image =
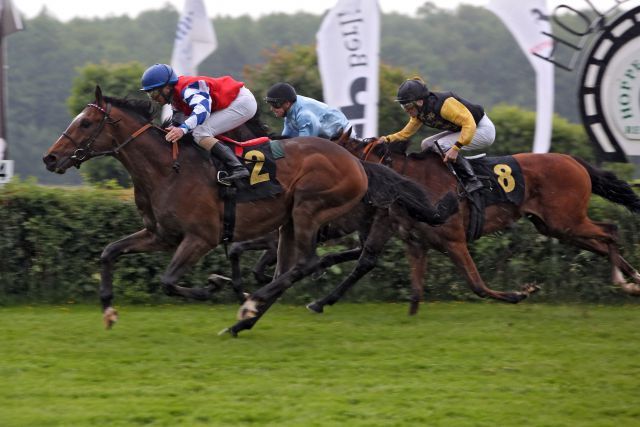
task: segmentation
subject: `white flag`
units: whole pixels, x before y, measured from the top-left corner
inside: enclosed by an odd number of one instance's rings
[[[217,39],[212,24],[207,16],[203,0],[185,0],[185,6],[183,11],[179,18],[171,61],[171,65],[178,75],[197,75],[197,68],[199,64],[217,48]]]
[[[24,29],[24,27],[18,9],[13,6],[11,0],[0,0],[0,32],[2,36],[5,36]]]
[[[536,73],[536,125],[533,152],[540,153],[548,152],[550,147],[552,126],[554,95],[554,71],[553,64],[535,56],[534,52],[544,57],[549,57],[553,48],[553,41],[549,36],[545,36],[542,32],[551,33],[551,28],[545,0],[521,0],[517,2],[510,0],[491,0],[487,7],[500,18],[513,35],[533,67]]]
[[[338,0],[337,5],[327,13],[317,34],[317,50],[319,69],[323,87],[324,102],[331,106],[340,108],[354,126],[356,134],[361,137],[377,137],[379,82],[380,11],[376,0]]]

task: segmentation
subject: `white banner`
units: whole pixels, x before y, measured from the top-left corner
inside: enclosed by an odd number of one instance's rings
[[[20,15],[19,10],[13,6],[11,0],[0,0],[0,32],[2,36],[5,36],[24,29],[24,27]]]
[[[552,125],[554,98],[554,71],[553,64],[533,55],[533,52],[548,58],[553,48],[553,41],[549,36],[545,36],[542,32],[551,33],[551,28],[546,4],[546,0],[521,0],[516,3],[512,0],[490,0],[487,8],[499,17],[511,32],[525,54],[535,71],[536,75],[536,121],[535,136],[533,146],[533,153],[544,153],[549,151],[551,142]]]
[[[171,61],[171,65],[178,75],[197,75],[197,68],[199,64],[217,48],[217,39],[212,24],[208,18],[203,0],[185,0],[185,5],[182,13],[179,18]]]
[[[340,108],[354,126],[354,130],[359,137],[377,137],[379,84],[380,11],[376,0],[338,0],[337,5],[327,13],[317,34],[317,50],[319,70],[323,86],[324,102],[331,106]]]

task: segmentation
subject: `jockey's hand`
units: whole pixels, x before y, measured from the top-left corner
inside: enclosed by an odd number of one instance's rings
[[[444,157],[443,160],[445,163],[450,162],[455,163],[457,159],[459,152],[460,151],[453,148],[451,148],[446,152]]]
[[[184,135],[185,133],[183,129],[184,128],[171,126],[167,128],[168,133],[166,134],[165,139],[170,142],[176,142],[181,139]]]
[[[382,136],[383,137],[378,138],[378,142],[382,144],[388,143],[389,142],[386,137]]]

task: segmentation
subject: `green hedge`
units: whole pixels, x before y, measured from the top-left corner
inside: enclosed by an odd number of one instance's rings
[[[32,182],[16,181],[0,189],[0,217],[2,230],[0,237],[0,304],[21,302],[40,303],[58,303],[70,301],[97,301],[100,271],[99,256],[106,244],[143,228],[130,191],[89,188],[56,188],[39,186]],[[470,247],[480,271],[487,284],[496,289],[514,289],[527,282],[534,282],[543,287],[535,301],[580,301],[614,303],[636,301],[611,286],[609,263],[604,259],[539,235],[528,221],[522,220],[510,231],[482,238]],[[169,254],[143,254],[120,257],[116,265],[114,283],[116,302],[155,303],[171,300],[163,294],[158,281],[169,260]],[[408,281],[409,271],[401,241],[393,241],[387,248],[377,267],[348,294],[348,299],[354,301],[375,300],[402,301],[407,299],[410,292]],[[429,300],[477,300],[450,261],[443,255],[433,251],[429,258],[425,297]],[[639,234],[640,218],[621,208],[594,196],[590,215],[597,220],[616,222],[620,227],[620,239],[624,256],[636,267],[640,266]],[[287,292],[284,299],[289,302],[305,302],[329,292],[350,269],[352,264],[332,267],[320,277],[303,281]],[[211,272],[229,274],[229,266],[221,246],[206,256],[182,282],[188,286],[202,286]],[[259,254],[251,253],[244,257],[245,278],[250,281],[249,268]],[[227,289],[217,294],[213,302],[233,302],[233,293]],[[336,249],[322,247],[321,252]]]

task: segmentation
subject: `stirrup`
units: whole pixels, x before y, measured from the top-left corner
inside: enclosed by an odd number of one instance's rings
[[[232,182],[227,179],[229,177],[229,173],[228,172],[223,170],[218,170],[216,178],[218,183],[222,185],[228,186],[232,186]]]

